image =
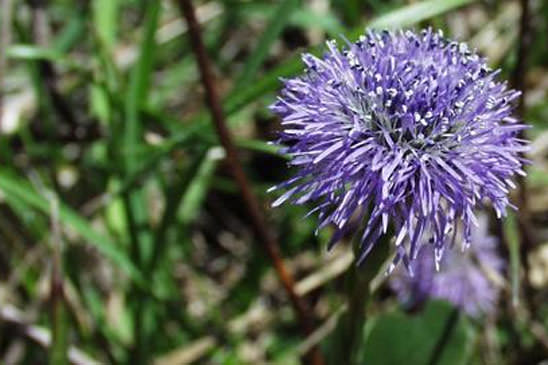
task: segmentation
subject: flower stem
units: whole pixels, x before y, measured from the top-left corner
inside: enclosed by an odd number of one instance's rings
[[[348,310],[341,318],[337,328],[333,335],[330,363],[340,363],[352,365],[361,363],[360,359],[363,346],[363,330],[366,319],[366,307],[371,298],[370,283],[380,270],[388,255],[388,241],[391,235],[385,235],[376,244],[363,264],[359,266],[355,264],[350,267],[347,273],[346,282],[346,290]],[[355,253],[356,258],[359,253],[356,246]]]
[[[449,341],[452,334],[456,326],[459,319],[459,312],[458,308],[454,308],[451,312],[447,318],[442,332],[432,352],[430,360],[428,364],[431,365],[437,365],[441,359],[444,350]]]

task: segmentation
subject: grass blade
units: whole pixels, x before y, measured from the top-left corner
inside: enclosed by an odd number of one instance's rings
[[[46,61],[55,62],[71,69],[82,71],[87,71],[84,66],[77,63],[64,56],[63,54],[51,48],[45,48],[32,45],[18,44],[8,47],[6,50],[6,56],[13,59],[32,61]]]
[[[390,12],[377,18],[368,24],[368,27],[373,28],[396,28],[409,26],[419,22],[442,14],[455,8],[471,3],[476,0],[446,0],[442,1],[436,0],[431,0],[409,5]]]
[[[298,9],[291,15],[291,23],[307,28],[312,28],[316,27],[323,30],[331,37],[336,37],[341,34],[343,34],[345,29],[338,19],[334,14],[330,13],[321,14],[310,11],[310,9]]]
[[[292,12],[298,7],[298,0],[283,0],[270,19],[268,25],[258,41],[257,46],[253,52],[248,58],[243,68],[242,73],[237,80],[234,87],[234,90],[238,90],[243,86],[248,84],[254,77],[262,63],[266,57],[272,45],[277,38],[284,27],[289,22]]]
[[[153,61],[156,45],[155,38],[161,3],[156,1],[147,2],[145,28],[140,48],[139,58],[131,73],[130,83],[125,106],[125,114],[126,120],[123,137],[125,172],[126,176],[134,173],[140,164],[139,153],[139,147],[142,142],[142,124],[140,110],[144,105],[150,85],[150,76],[152,72]],[[138,266],[142,261],[143,251],[149,251],[152,244],[152,235],[145,230],[140,229],[147,226],[147,211],[146,203],[141,191],[136,190],[125,196],[126,213],[128,218],[132,247],[132,259]]]
[[[520,259],[520,249],[519,247],[520,243],[516,219],[515,215],[510,212],[504,221],[504,230],[507,238],[510,261],[509,265],[510,267],[509,273],[510,277],[511,297],[512,304],[515,308],[519,303],[520,285],[520,272],[521,268]]]
[[[155,238],[153,251],[147,271],[153,273],[158,262],[163,256],[168,243],[166,237],[169,228],[177,217],[177,211],[185,194],[189,187],[200,174],[202,167],[208,160],[208,154],[204,152],[200,152],[200,157],[196,158],[191,165],[172,186],[168,187],[165,194],[166,204],[160,223],[155,232]]]
[[[224,151],[220,146],[216,146],[209,149],[203,161],[200,165],[196,174],[190,182],[182,199],[182,203],[179,208],[178,215],[184,224],[188,224],[194,220],[200,211],[200,208],[204,200],[219,161],[224,157]]]
[[[116,38],[120,2],[117,0],[94,0],[92,4],[93,15],[93,19],[97,35],[106,47],[110,50],[113,46],[116,40]]]
[[[75,10],[73,15],[66,25],[54,41],[53,44],[53,48],[57,51],[61,53],[65,53],[69,51],[81,38],[84,33],[86,26],[85,15],[79,10]]]
[[[140,45],[139,57],[137,63],[131,71],[130,82],[125,105],[125,119],[124,134],[122,138],[124,149],[123,154],[124,172],[127,177],[139,168],[140,162],[138,154],[140,147],[144,142],[142,138],[142,123],[140,109],[144,106],[149,89],[156,46],[155,35],[158,24],[161,1],[147,1],[145,9],[144,33]],[[131,243],[131,251],[130,255],[134,263],[140,268],[145,269],[145,263],[152,253],[153,239],[152,233],[148,226],[148,207],[142,190],[137,189],[124,196],[124,203],[128,224]],[[149,344],[149,326],[142,320],[148,310],[150,302],[139,288],[132,288],[130,296],[134,299],[133,318],[135,339],[132,345],[131,358],[131,363],[146,364],[150,355],[148,348]]]
[[[140,141],[141,135],[141,123],[139,111],[145,101],[150,84],[150,75],[152,71],[153,57],[156,45],[154,37],[157,26],[160,7],[160,2],[154,1],[148,3],[146,11],[145,29],[140,49],[140,55],[137,63],[132,70],[129,88],[127,96],[125,108],[126,122],[124,134],[125,157],[127,172],[133,171],[139,162],[135,158],[137,147]]]
[[[94,230],[85,219],[72,209],[59,201],[59,219],[61,223],[77,232],[89,243],[93,244],[103,255],[111,260],[134,280],[139,283],[144,282],[140,272],[122,251],[118,249],[116,244],[106,237]],[[28,182],[21,178],[14,175],[6,169],[0,169],[0,188],[6,195],[12,195],[32,209],[39,211],[46,215],[50,215],[50,205],[47,199],[38,194],[32,186]]]

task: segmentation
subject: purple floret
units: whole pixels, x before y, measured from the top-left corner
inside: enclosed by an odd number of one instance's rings
[[[470,248],[464,252],[455,249],[447,251],[441,261],[440,270],[436,271],[433,258],[434,253],[432,244],[425,244],[421,246],[417,259],[410,263],[414,275],[399,267],[390,278],[390,284],[403,304],[412,307],[419,305],[428,298],[445,299],[462,309],[468,314],[476,317],[482,314],[490,313],[495,309],[500,289],[496,284],[496,279],[501,277],[504,266],[504,262],[497,253],[497,240],[488,234],[486,217],[481,216],[480,221],[480,227],[472,227],[471,243]]]
[[[322,59],[306,53],[302,57],[306,67],[305,74],[284,81],[284,88],[271,109],[282,118],[283,129],[277,143],[287,146],[280,151],[291,156],[290,165],[296,168],[295,176],[273,188],[285,191],[272,205],[277,206],[287,201],[297,204],[313,202],[320,221],[318,230],[332,224],[335,230],[330,247],[348,233],[360,235],[360,255],[357,262],[362,262],[381,237],[391,228],[395,234],[395,256],[392,268],[402,260],[407,268],[416,257],[425,241],[431,243],[436,264],[441,260],[445,248],[454,242],[458,230],[462,230],[462,245],[468,247],[471,237],[471,226],[476,220],[472,209],[488,201],[500,217],[505,216],[509,190],[515,187],[510,179],[516,174],[525,175],[519,153],[527,149],[527,143],[516,136],[526,126],[511,116],[514,102],[521,93],[496,80],[498,72],[490,69],[485,61],[463,43],[454,42],[431,30],[424,30],[419,34],[409,31],[369,31],[355,43],[349,43],[340,51],[335,41],[327,41],[328,50]],[[364,223],[357,233],[352,231],[351,218]]]

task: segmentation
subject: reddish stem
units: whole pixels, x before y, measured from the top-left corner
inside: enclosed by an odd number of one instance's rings
[[[226,124],[220,101],[214,85],[214,80],[209,60],[202,39],[199,25],[196,19],[194,10],[191,0],[178,0],[178,4],[187,22],[191,46],[196,58],[201,76],[202,82],[206,92],[206,101],[209,107],[214,124],[221,143],[226,152],[226,159],[231,172],[237,184],[257,236],[263,243],[265,249],[272,262],[278,276],[283,285],[298,316],[305,335],[311,334],[313,328],[309,310],[303,300],[296,294],[294,279],[286,268],[281,257],[279,246],[271,231],[269,230],[263,215],[258,201],[251,189],[240,162],[229,130]],[[313,364],[323,364],[323,359],[316,346],[306,356],[309,362]]]

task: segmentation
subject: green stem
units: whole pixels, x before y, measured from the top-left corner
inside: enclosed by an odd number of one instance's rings
[[[442,332],[435,345],[428,363],[430,365],[437,365],[440,361],[442,357],[443,353],[458,322],[460,313],[459,309],[455,307],[448,316],[444,325]]]
[[[336,330],[333,335],[332,346],[332,351],[330,351],[330,363],[340,363],[352,365],[361,363],[360,359],[363,342],[363,330],[366,320],[366,308],[371,298],[370,284],[381,268],[387,257],[388,253],[389,241],[390,235],[384,235],[377,243],[361,266],[353,265],[348,269],[346,280],[346,290],[348,310],[341,318]],[[355,250],[357,255],[359,250]]]
[[[67,317],[66,312],[63,280],[62,235],[59,223],[59,203],[55,195],[48,193],[50,205],[51,221],[51,235],[53,252],[50,300],[51,308],[51,346],[49,356],[49,365],[59,365],[68,364],[68,356]]]

